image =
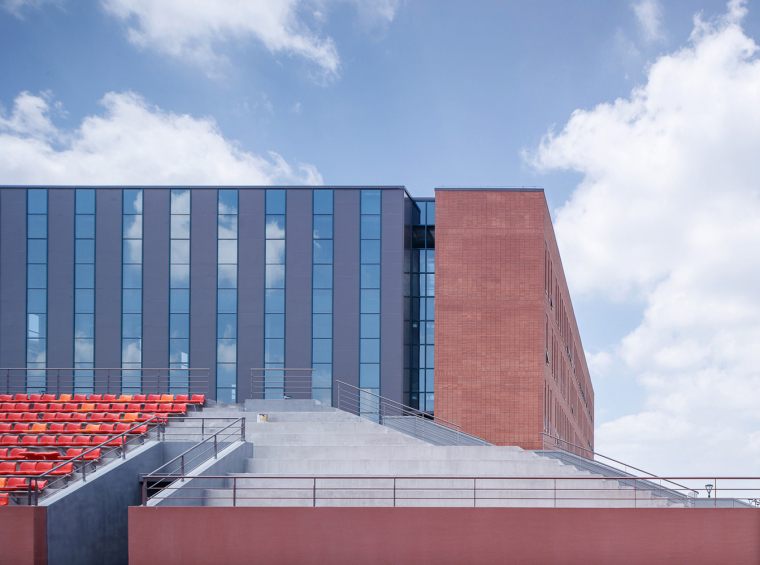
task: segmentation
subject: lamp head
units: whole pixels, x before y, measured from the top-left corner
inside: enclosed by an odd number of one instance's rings
[[[713,489],[714,485],[712,484],[706,484],[705,487],[708,493],[708,498],[710,498],[712,489]]]

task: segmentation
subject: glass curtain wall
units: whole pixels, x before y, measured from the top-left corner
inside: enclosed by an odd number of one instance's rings
[[[143,189],[123,189],[123,209],[122,224],[123,236],[122,259],[122,345],[121,351],[122,365],[122,391],[128,394],[141,393],[142,341],[142,310],[143,216]]]
[[[416,201],[420,209],[419,216],[414,214],[415,225],[412,226],[412,310],[411,383],[410,406],[428,412],[434,412],[434,371],[435,283],[435,202]]]
[[[218,272],[217,295],[217,354],[216,375],[217,401],[221,403],[237,403],[237,309],[238,267],[238,191],[234,189],[219,189],[218,194]]]
[[[172,189],[170,208],[171,215],[170,232],[170,309],[169,332],[170,351],[169,355],[170,381],[170,393],[189,393],[189,367],[190,323],[189,319],[190,265],[190,219],[191,191],[186,189]]]
[[[362,189],[361,193],[360,262],[360,348],[359,387],[375,394],[380,395],[380,273],[381,251],[381,191]]]
[[[81,394],[94,392],[94,345],[95,337],[94,328],[95,272],[95,189],[75,189],[75,260],[74,335],[74,391]]]
[[[40,369],[38,370],[27,370],[26,392],[44,392],[46,385],[45,375],[47,343],[47,259],[48,189],[27,189],[27,299],[26,307],[27,319],[26,364],[27,369]]]
[[[313,311],[312,324],[312,392],[313,398],[329,406],[332,402],[332,354],[333,320],[332,316],[333,294],[333,190],[323,189],[314,189],[313,194],[313,294],[312,307]]]
[[[286,242],[285,238],[286,206],[286,191],[282,189],[266,189],[266,196],[265,302],[265,369],[274,369],[265,371],[264,398],[283,398],[284,394],[285,340],[285,264]]]

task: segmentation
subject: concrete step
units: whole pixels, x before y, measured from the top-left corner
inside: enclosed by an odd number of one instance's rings
[[[538,459],[530,452],[526,452],[516,447],[467,447],[422,445],[410,446],[289,446],[254,445],[254,458],[259,459],[297,460],[314,459],[344,460],[349,459],[401,460],[406,459],[423,459],[432,460],[465,459],[476,461],[499,460],[534,460]]]
[[[267,413],[268,417],[270,423],[275,422],[352,422],[356,423],[366,421],[357,416],[341,411],[319,411],[317,412],[271,412]],[[256,414],[250,413],[245,413],[251,415],[251,421],[256,421]]]
[[[257,433],[247,432],[246,437],[247,441],[254,443],[254,450],[260,446],[363,446],[400,445],[419,446],[427,444],[416,439],[402,434],[378,433],[331,434],[315,433]]]
[[[336,411],[336,409],[322,404],[318,401],[314,400],[290,399],[273,399],[269,400],[253,399],[247,399],[245,402],[245,411],[257,413],[281,412],[286,411],[290,412],[301,411],[305,412],[326,411]]]

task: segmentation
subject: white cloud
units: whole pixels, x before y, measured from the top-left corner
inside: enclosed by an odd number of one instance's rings
[[[38,96],[25,92],[19,94],[10,113],[0,112],[0,184],[236,184],[322,184],[322,177],[314,166],[300,163],[294,168],[277,153],[269,152],[268,159],[242,150],[236,143],[225,138],[213,119],[173,114],[150,105],[136,93],[107,93],[101,102],[105,108],[103,114],[86,117],[75,130],[59,129],[51,119],[50,95]]]
[[[18,17],[22,19],[24,10],[33,9],[39,9],[45,4],[50,4],[61,5],[62,0],[3,0],[0,4],[6,10]]]
[[[572,292],[589,297],[603,295],[618,300],[643,299],[646,304],[641,324],[606,353],[592,358],[598,370],[605,371],[614,363],[635,376],[646,395],[644,411],[609,421],[597,430],[597,449],[652,469],[672,473],[718,472],[727,473],[755,472],[760,460],[760,368],[756,354],[760,336],[760,253],[760,158],[760,62],[757,44],[745,34],[740,24],[746,12],[743,1],[731,0],[726,14],[710,22],[697,17],[689,45],[657,59],[649,68],[646,84],[633,90],[629,98],[601,104],[589,111],[576,110],[560,133],[549,132],[534,154],[525,156],[538,170],[574,170],[585,176],[565,205],[556,211],[555,228]]]
[[[107,12],[127,22],[130,41],[139,46],[153,49],[179,58],[188,59],[214,72],[225,58],[218,50],[222,43],[233,41],[243,41],[254,37],[275,55],[281,53],[304,58],[318,66],[323,79],[332,79],[338,75],[341,62],[334,40],[311,29],[303,20],[304,12],[309,11],[318,23],[325,20],[325,8],[339,1],[349,1],[356,4],[361,15],[374,21],[391,21],[395,13],[398,0],[216,0],[212,1],[188,0],[100,0]]]
[[[665,36],[662,27],[662,7],[658,0],[640,0],[632,5],[638,23],[645,41],[651,43],[664,40]]]

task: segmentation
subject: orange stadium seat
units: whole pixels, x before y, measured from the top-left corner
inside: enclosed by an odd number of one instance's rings
[[[117,402],[121,402],[125,403],[132,402],[133,398],[132,395],[125,395],[121,394],[117,400]]]

